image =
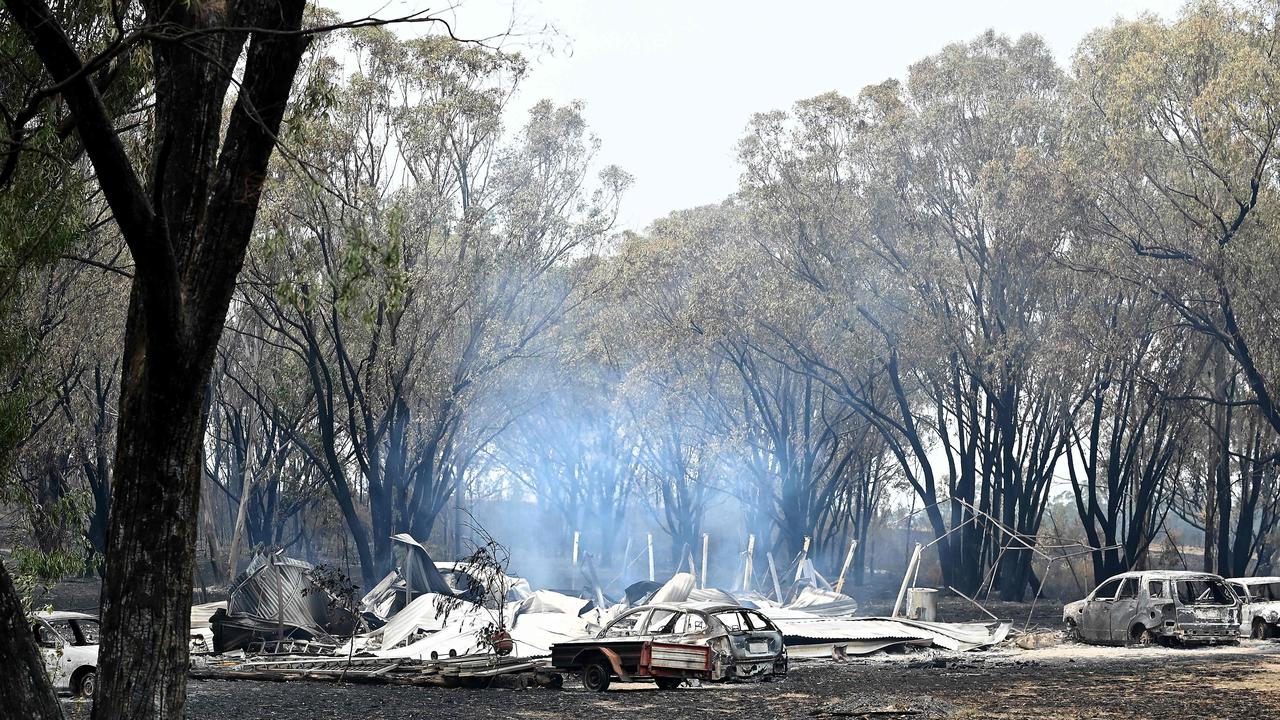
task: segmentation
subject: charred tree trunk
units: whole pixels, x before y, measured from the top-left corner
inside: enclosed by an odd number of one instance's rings
[[[204,389],[258,209],[258,200],[295,75],[308,40],[299,33],[304,5],[300,0],[216,4],[146,3],[147,21],[170,29],[150,41],[155,77],[155,148],[146,182],[137,174],[75,46],[42,0],[4,0],[59,89],[135,264],[125,335],[117,442],[107,543],[107,575],[102,592],[102,638],[93,718],[184,718],[189,622],[206,411]],[[248,51],[234,109],[227,120],[224,105],[235,67],[248,40]]]
[[[126,332],[126,355],[107,553],[107,574],[102,593],[103,642],[99,658],[103,683],[95,702],[94,717],[141,717],[179,715],[185,702],[185,673],[173,672],[186,664],[198,501],[202,470],[203,374],[193,363],[176,361],[194,354],[189,350],[147,335],[141,301],[134,296]]]
[[[42,659],[16,589],[2,561],[0,561],[0,655],[8,669],[0,674],[0,715],[7,717],[20,717],[32,720],[62,720],[63,716],[60,704],[53,690]]]
[[[1205,490],[1206,502],[1204,548],[1204,569],[1208,572],[1224,572],[1229,561],[1230,549],[1229,541],[1231,508],[1230,485],[1230,417],[1227,406],[1228,386],[1225,348],[1219,344],[1214,346],[1210,379],[1213,402],[1209,441],[1211,445],[1208,455]]]

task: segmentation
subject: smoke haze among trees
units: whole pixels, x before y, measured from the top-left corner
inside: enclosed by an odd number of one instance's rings
[[[601,575],[622,575],[653,532],[663,569],[686,566],[712,532],[720,581],[731,583],[749,534],[784,565],[806,550],[832,576],[856,540],[850,584],[899,565],[904,541],[937,539],[939,583],[969,593],[988,586],[1009,600],[1038,592],[1045,568],[1026,552],[1002,552],[1011,542],[1085,545],[1092,581],[1132,568],[1168,565],[1239,575],[1272,569],[1280,519],[1280,338],[1277,334],[1280,101],[1279,15],[1271,4],[1193,2],[1175,19],[1145,17],[1097,29],[1062,67],[1040,38],[987,32],[920,58],[906,73],[848,96],[830,92],[747,117],[736,145],[740,188],[715,205],[675,210],[640,233],[616,229],[617,211],[632,178],[609,162],[609,140],[592,133],[590,103],[536,103],[518,126],[503,121],[530,67],[520,55],[435,35],[409,39],[380,26],[319,35],[302,54],[245,250],[207,382],[191,385],[207,416],[199,464],[198,540],[205,583],[231,578],[252,549],[281,548],[295,556],[344,559],[366,587],[391,567],[390,535],[407,531],[449,557],[470,512],[515,549],[517,559],[562,568],[575,532]],[[2,269],[20,268],[1,289],[0,402],[22,400],[21,418],[0,428],[0,442],[12,450],[5,493],[36,509],[24,522],[35,548],[70,548],[91,572],[104,571],[122,400],[135,360],[121,340],[138,321],[129,299],[140,272],[94,172],[51,110],[36,138],[45,148],[4,171]],[[124,64],[104,100],[125,153],[148,158],[158,135],[146,69]],[[59,239],[40,264],[23,256],[37,229]],[[4,15],[5,57],[15,57],[15,29]],[[4,87],[4,107],[24,105],[24,89]]]

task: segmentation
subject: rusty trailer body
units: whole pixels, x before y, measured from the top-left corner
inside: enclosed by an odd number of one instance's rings
[[[601,691],[606,690],[614,677],[626,682],[651,679],[664,689],[674,688],[687,679],[711,680],[713,676],[710,649],[704,645],[657,642],[649,640],[612,640],[562,642],[552,647],[552,667],[558,670],[582,673],[584,685],[590,690]]]

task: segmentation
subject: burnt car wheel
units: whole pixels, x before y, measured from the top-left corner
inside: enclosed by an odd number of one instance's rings
[[[1252,631],[1250,637],[1253,639],[1266,639],[1269,637],[1269,633],[1267,623],[1261,618],[1254,618],[1252,625]]]
[[[597,659],[589,662],[583,669],[582,681],[586,689],[595,692],[602,692],[608,689],[611,681],[611,669],[603,659]]]
[[[665,691],[675,690],[682,684],[683,680],[682,678],[656,678],[655,681],[659,689]]]
[[[96,670],[90,669],[81,675],[75,685],[74,694],[79,697],[86,698],[92,698],[96,687]]]
[[[1131,635],[1134,645],[1141,647],[1150,647],[1156,644],[1156,638],[1154,633],[1149,629],[1139,626],[1135,627]]]
[[[1078,625],[1074,619],[1068,619],[1066,622],[1066,629],[1064,633],[1065,640],[1069,642],[1081,642],[1082,638],[1079,629]]]

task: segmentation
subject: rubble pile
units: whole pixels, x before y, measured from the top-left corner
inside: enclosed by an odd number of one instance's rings
[[[368,681],[445,684],[461,677],[484,678],[545,668],[554,645],[595,637],[614,620],[641,606],[723,612],[737,608],[759,612],[780,634],[786,651],[779,657],[811,658],[862,655],[900,646],[929,647],[956,653],[1001,643],[1009,634],[1009,622],[948,623],[898,617],[860,617],[855,600],[831,588],[816,572],[796,573],[797,582],[782,597],[699,586],[692,573],[677,573],[664,583],[639,582],[611,601],[600,587],[582,597],[546,589],[533,589],[526,580],[507,574],[504,567],[473,561],[436,563],[422,545],[406,534],[394,537],[396,568],[354,605],[344,602],[314,577],[310,564],[279,556],[258,556],[233,585],[225,608],[215,604],[193,607],[193,651],[211,647],[217,659],[202,661],[193,672],[224,677],[249,677],[326,679],[339,676]],[[675,643],[697,635],[695,630],[673,627],[665,630]]]

